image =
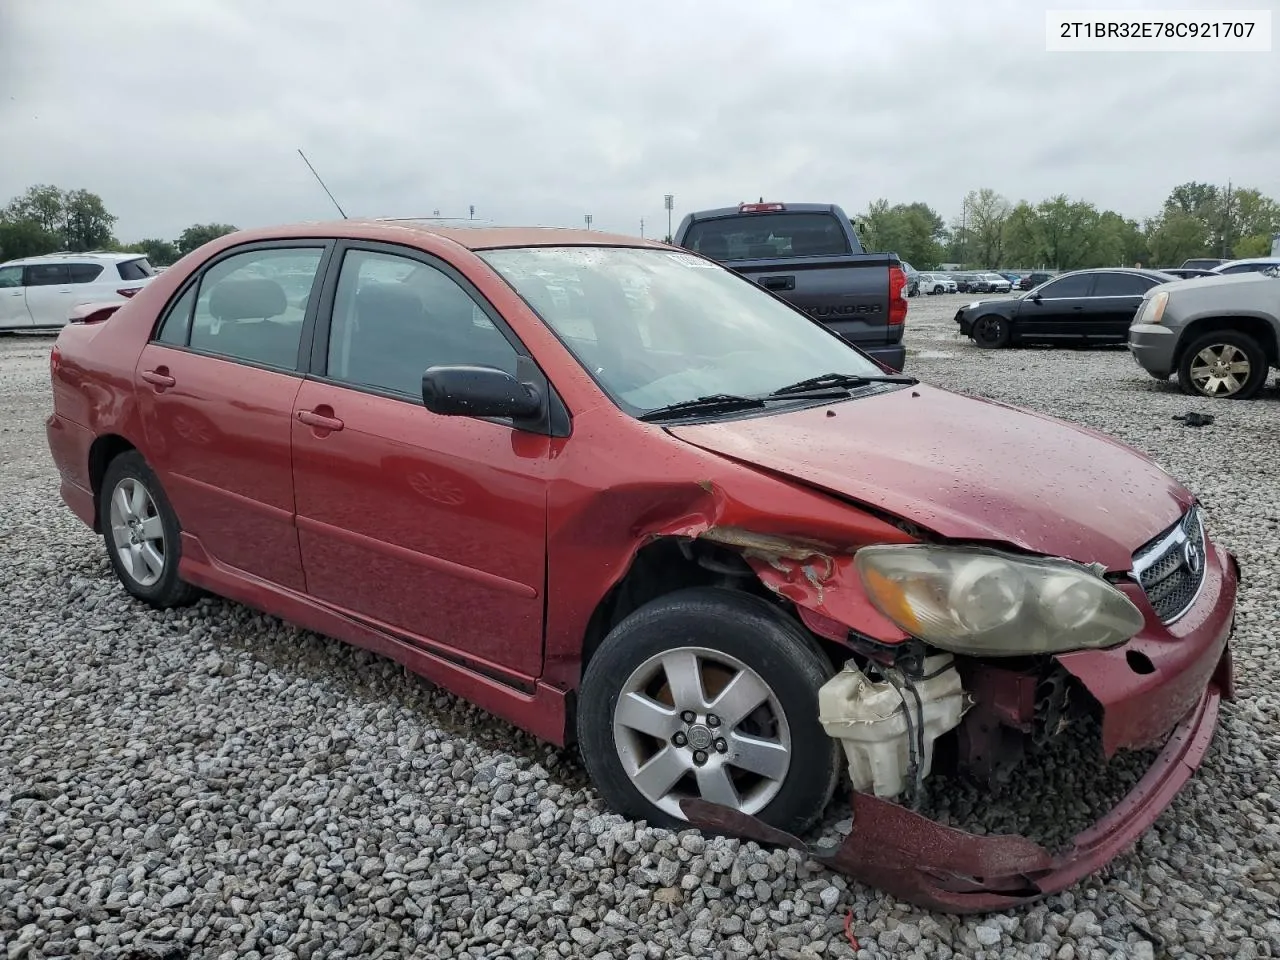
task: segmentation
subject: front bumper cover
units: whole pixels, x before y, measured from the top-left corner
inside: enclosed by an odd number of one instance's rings
[[[694,827],[803,851],[813,859],[905,901],[942,912],[969,913],[996,911],[1026,905],[1070,886],[1102,867],[1136,840],[1157,819],[1201,763],[1213,738],[1222,694],[1232,688],[1230,648],[1226,649],[1197,704],[1174,728],[1160,754],[1145,775],[1111,811],[1073,839],[1068,849],[1056,855],[1028,838],[1014,835],[977,835],[943,825],[894,803],[858,791],[852,794],[853,828],[839,846],[814,847],[751,816],[699,799],[683,800],[682,809]]]

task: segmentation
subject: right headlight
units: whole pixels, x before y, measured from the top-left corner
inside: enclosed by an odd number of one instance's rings
[[[1144,616],[1125,595],[1090,569],[1066,560],[1026,557],[987,549],[914,544],[868,546],[857,551],[854,562],[870,599],[877,609],[906,632],[942,650],[973,656],[1019,656],[1115,646],[1134,636],[1143,626]]]
[[[1168,292],[1160,291],[1152,295],[1149,299],[1145,300],[1134,318],[1133,323],[1160,324],[1168,299]]]

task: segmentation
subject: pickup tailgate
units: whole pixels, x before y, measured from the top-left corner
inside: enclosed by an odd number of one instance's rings
[[[901,326],[890,330],[888,312],[891,258],[874,254],[859,254],[845,257],[737,261],[725,264],[735,271],[777,294],[858,346],[865,347],[894,342],[901,338]]]

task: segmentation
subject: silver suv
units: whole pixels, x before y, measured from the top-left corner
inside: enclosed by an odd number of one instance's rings
[[[1201,277],[1158,285],[1147,292],[1129,328],[1128,346],[1138,364],[1159,380],[1175,375],[1184,393],[1211,398],[1247,399],[1256,395],[1265,385],[1270,367],[1280,367],[1280,262],[1261,272]]]
[[[65,325],[75,307],[84,303],[123,301],[134,296],[156,273],[144,255],[104,252],[57,253],[9,261],[0,265],[0,331],[45,330],[57,329]]]

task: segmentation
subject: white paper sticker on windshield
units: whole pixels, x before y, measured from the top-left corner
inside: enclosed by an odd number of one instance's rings
[[[716,268],[716,264],[690,254],[682,253],[670,253],[666,255],[674,261],[688,267],[714,269]]]

